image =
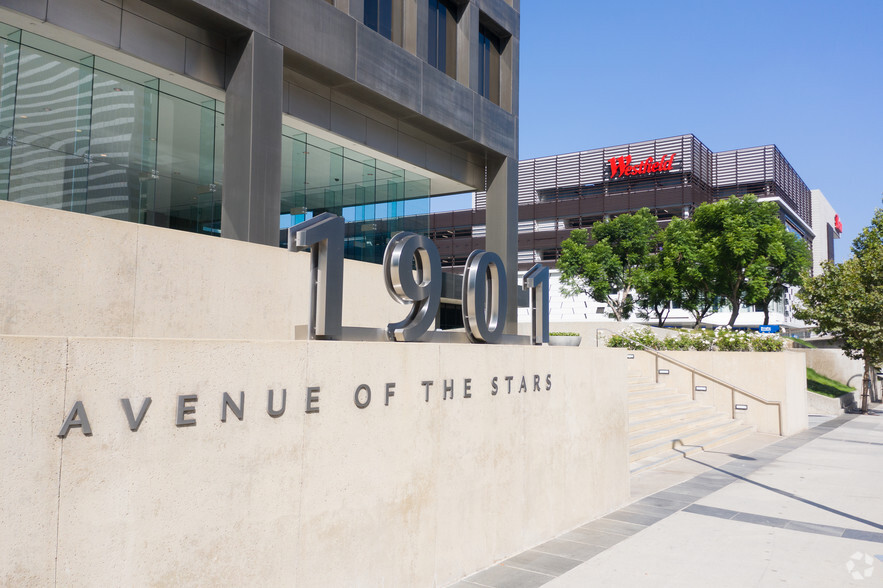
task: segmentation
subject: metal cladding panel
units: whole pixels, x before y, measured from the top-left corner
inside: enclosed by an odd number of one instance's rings
[[[810,190],[778,149],[774,146],[774,178],[777,192],[807,224],[812,225],[812,200]]]
[[[604,175],[605,162],[603,149],[598,150],[584,151],[579,154],[580,162],[580,183],[584,185],[600,183],[603,179]]]
[[[565,186],[578,185],[580,182],[580,162],[579,153],[573,153],[569,154],[556,156],[556,186]]]
[[[758,147],[722,152],[714,154],[715,167],[714,186],[724,186],[763,182],[773,180],[774,146],[763,146]]]

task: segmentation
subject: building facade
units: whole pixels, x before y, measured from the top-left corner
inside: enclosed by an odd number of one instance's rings
[[[552,268],[551,319],[557,321],[607,320],[610,310],[604,305],[583,297],[565,298],[560,295],[554,266],[561,250],[561,244],[575,228],[590,228],[596,221],[647,207],[665,225],[672,217],[687,217],[698,205],[734,195],[756,194],[761,201],[773,201],[778,204],[781,219],[788,229],[801,237],[814,249],[822,243],[813,227],[815,201],[810,190],[775,144],[715,153],[692,134],[519,161],[518,216],[518,267],[522,272],[538,262]],[[430,230],[445,265],[454,268],[463,265],[469,252],[484,245],[488,221],[493,215],[487,209],[487,194],[477,192],[472,210],[446,212],[430,215]],[[791,300],[790,295],[773,309],[772,321],[798,327],[791,313]],[[763,322],[763,312],[746,308],[740,316],[740,324],[755,326]],[[691,324],[689,314],[675,310],[671,314],[671,324]],[[710,324],[725,324],[730,314],[710,317]]]
[[[429,196],[486,189],[496,221],[488,246],[514,265],[517,157],[519,0],[1,0],[0,5],[0,63],[3,67],[0,100],[0,199],[39,205],[275,246],[286,245],[288,226],[327,210],[347,219],[347,257],[378,262],[390,234],[400,230],[428,233]]]

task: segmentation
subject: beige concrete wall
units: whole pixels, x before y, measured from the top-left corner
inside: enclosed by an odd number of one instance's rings
[[[0,267],[0,334],[46,336],[213,338],[263,340],[294,339],[294,325],[307,323],[309,307],[309,255],[275,248],[15,203],[0,201],[0,247],[4,252]],[[343,325],[382,328],[405,317],[408,309],[392,300],[387,294],[378,265],[346,260]]]
[[[849,358],[839,349],[794,349],[794,353],[804,353],[806,360],[806,367],[815,370],[817,373],[845,384],[853,378],[849,385],[856,391],[860,391],[862,375],[864,371],[864,361]]]
[[[424,586],[445,584],[618,507],[628,499],[627,426],[624,387],[625,360],[621,350],[432,344],[27,337],[0,336],[0,443],[4,475],[0,479],[0,585],[177,585]],[[75,401],[83,401],[94,435],[88,437],[75,427],[64,440],[56,436]],[[176,398],[196,394],[195,426],[175,426]],[[153,400],[137,433],[130,431],[120,400],[129,397],[136,415],[146,396]],[[227,391],[238,403],[240,390],[245,394],[243,421],[231,414],[221,423],[222,396]],[[283,387],[287,392],[286,413],[273,419],[266,412],[267,389],[274,389],[278,408]],[[369,384],[373,395],[369,406],[357,409],[352,395],[359,384]],[[305,413],[307,386],[319,387],[317,413]],[[444,380],[453,380],[453,398],[443,399]],[[385,384],[394,383],[394,394],[385,405]],[[428,403],[422,381],[433,380]],[[465,378],[471,378],[471,397],[466,398]],[[534,389],[533,375],[539,376],[540,391]],[[517,391],[524,376],[528,391]],[[514,377],[511,394],[505,376]]]
[[[664,351],[665,355],[769,401],[782,402],[782,435],[791,435],[806,429],[808,413],[804,356],[798,353]],[[777,409],[737,393],[733,401],[729,388],[702,377],[663,359],[658,360],[651,353],[635,351],[635,359],[630,360],[629,367],[652,380],[656,369],[668,369],[670,374],[660,375],[658,381],[672,387],[685,394],[691,394],[695,386],[704,386],[708,389],[694,394],[697,401],[715,408],[719,412],[730,416],[733,404],[749,405],[746,411],[735,411],[736,418],[755,426],[759,432],[779,434],[779,418]]]
[[[808,409],[810,414],[817,414],[837,416],[843,413],[845,409],[855,404],[855,395],[851,393],[846,394],[838,398],[832,398],[807,390]]]

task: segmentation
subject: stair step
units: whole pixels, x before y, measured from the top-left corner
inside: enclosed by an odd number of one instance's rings
[[[703,451],[736,441],[749,435],[755,431],[755,426],[744,426],[739,429],[708,440],[700,445],[679,446],[677,450],[668,449],[631,462],[629,470],[632,474],[651,469],[670,462],[697,454]]]
[[[701,429],[694,430],[681,435],[647,442],[630,448],[630,463],[639,460],[657,453],[661,453],[672,449],[674,440],[679,440],[678,447],[686,446],[711,447],[713,443],[718,444],[721,438],[726,438],[743,430],[751,430],[751,428],[737,421],[727,420],[723,416],[725,420]]]
[[[685,403],[682,408],[671,409],[664,411],[652,411],[648,410],[645,414],[637,416],[646,416],[646,418],[632,420],[634,415],[630,412],[629,429],[630,433],[636,432],[659,427],[663,427],[669,424],[702,418],[715,413],[713,407],[708,406],[696,405],[694,402]]]
[[[629,389],[628,387],[629,394],[632,394],[647,391],[657,390],[666,388],[665,384],[655,382],[651,381],[641,381],[639,382],[633,382],[629,383]]]
[[[686,399],[690,399],[686,395],[668,390],[656,395],[633,397],[628,397],[628,404],[629,410],[642,410],[647,408],[664,406],[670,404],[682,402]]]
[[[651,406],[644,408],[636,408],[633,406],[629,406],[629,422],[639,422],[657,416],[663,416],[676,413],[699,405],[687,397],[682,397],[679,401],[657,406]]]
[[[733,422],[722,415],[712,412],[698,418],[670,423],[666,423],[661,426],[640,431],[630,431],[629,436],[629,448],[646,445],[655,441],[681,439],[685,436],[707,428]]]

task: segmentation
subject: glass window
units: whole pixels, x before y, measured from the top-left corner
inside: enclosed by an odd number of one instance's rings
[[[456,7],[446,0],[428,0],[429,6],[428,53],[428,60],[430,64],[452,77],[456,77]]]
[[[388,39],[392,40],[392,34],[393,28],[392,23],[393,17],[392,0],[365,0],[364,5],[364,24],[382,35]]]
[[[500,101],[500,65],[501,43],[499,38],[484,26],[480,24],[479,29],[479,94],[499,105]]]

